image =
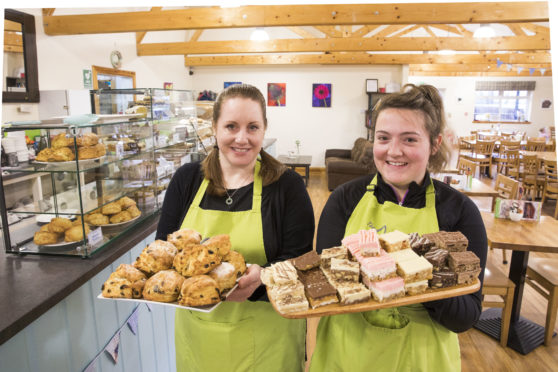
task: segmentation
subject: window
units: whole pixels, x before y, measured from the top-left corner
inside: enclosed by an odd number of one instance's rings
[[[520,122],[529,121],[531,112],[532,94],[535,88],[535,81],[477,81],[476,86],[476,94],[475,103],[474,120],[479,121],[510,122]]]

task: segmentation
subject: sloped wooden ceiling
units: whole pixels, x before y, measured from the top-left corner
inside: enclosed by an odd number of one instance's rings
[[[44,32],[50,36],[84,34],[136,32],[137,56],[170,55],[184,55],[186,66],[285,64],[327,64],[331,65],[356,64],[409,64],[410,75],[506,75],[519,76],[532,74],[550,76],[552,72],[550,57],[550,39],[548,26],[540,25],[548,22],[548,7],[545,1],[537,2],[397,4],[311,5],[267,6],[246,6],[233,8],[205,7],[166,10],[158,7],[145,11],[97,14],[56,15],[56,10],[50,8],[43,11]],[[256,27],[286,27],[298,38],[263,41],[237,40],[199,41],[205,30],[215,29],[253,28]],[[144,43],[146,33],[169,30],[186,30],[189,38],[183,42]],[[505,35],[488,38],[474,38],[470,25],[486,24],[496,25],[507,31]],[[440,50],[454,50],[455,55],[439,55]],[[423,36],[412,36],[418,32]]]

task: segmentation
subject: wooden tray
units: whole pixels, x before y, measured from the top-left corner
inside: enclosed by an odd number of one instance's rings
[[[291,319],[308,318],[335,315],[349,313],[361,312],[379,309],[396,307],[401,306],[420,303],[459,296],[476,292],[480,287],[480,283],[477,278],[472,284],[463,284],[445,288],[435,289],[428,288],[424,293],[412,296],[407,296],[397,299],[380,303],[372,299],[366,302],[348,305],[332,304],[304,311],[288,313],[284,314],[278,311],[274,301],[272,300],[269,291],[267,287],[268,296],[273,307],[282,317]]]

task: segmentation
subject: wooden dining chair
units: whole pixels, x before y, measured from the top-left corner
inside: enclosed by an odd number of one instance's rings
[[[491,170],[492,164],[492,157],[495,145],[495,141],[487,141],[477,140],[475,144],[472,147],[472,152],[463,153],[461,157],[476,163],[479,168],[479,175],[482,174],[482,170],[486,168],[486,174],[490,177]]]
[[[482,291],[483,298],[482,305],[483,307],[494,308],[502,308],[501,324],[500,341],[500,345],[505,348],[507,346],[511,316],[512,305],[514,296],[515,284],[499,269],[490,263],[488,259],[484,272],[484,277]],[[485,298],[486,295],[495,295],[500,297],[501,301],[490,301]]]
[[[463,174],[468,175],[466,174],[476,175],[477,165],[476,163],[471,161],[464,158],[460,158],[458,161],[457,168],[457,173],[463,175]]]
[[[520,141],[509,141],[505,140],[500,142],[499,150],[493,154],[493,163],[495,163],[497,167],[497,173],[503,173],[507,175],[509,167],[517,167],[518,165],[519,159]]]
[[[543,205],[546,199],[556,199],[556,205],[554,213],[554,218],[558,220],[558,178],[557,161],[545,161],[544,169],[545,167],[545,181],[541,203]]]
[[[554,330],[558,308],[558,260],[538,257],[530,257],[528,261],[525,282],[542,295],[548,301],[547,306],[545,328],[544,344],[548,346],[551,342]]]
[[[507,199],[516,199],[517,197],[519,186],[519,181],[513,179],[509,177],[502,174],[498,174],[496,180],[495,189],[498,193],[500,198]],[[503,264],[507,264],[507,253],[505,249],[502,249],[502,259]],[[495,199],[493,199],[492,211],[494,211],[495,203]]]
[[[525,150],[528,151],[545,151],[546,143],[546,139],[543,137],[536,137],[534,138],[528,138],[525,146]]]

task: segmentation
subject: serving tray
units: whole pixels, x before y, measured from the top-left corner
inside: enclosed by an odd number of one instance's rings
[[[275,311],[283,317],[291,319],[308,318],[326,316],[350,313],[361,312],[386,308],[390,308],[420,303],[454,297],[473,293],[479,290],[480,286],[480,281],[476,279],[472,284],[464,284],[443,288],[432,289],[428,288],[424,293],[410,296],[405,296],[401,298],[380,303],[372,299],[365,302],[347,305],[331,304],[314,309],[310,308],[305,311],[286,313],[279,312],[274,301],[270,295],[270,288],[266,287],[269,299]]]

